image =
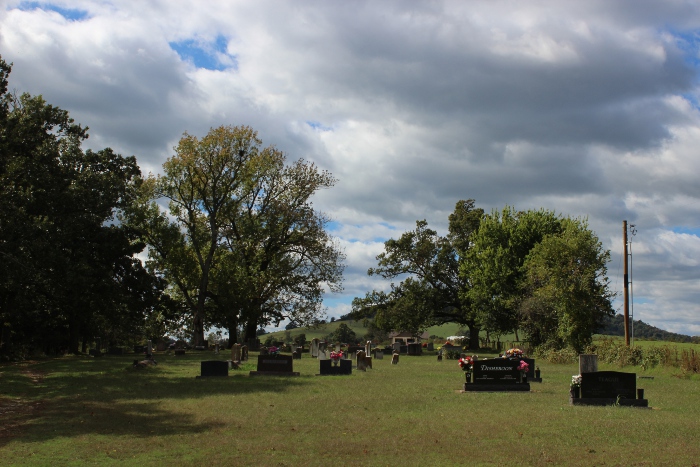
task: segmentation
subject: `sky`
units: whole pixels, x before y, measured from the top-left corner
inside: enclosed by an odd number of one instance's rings
[[[546,208],[566,216],[585,218],[613,257],[608,267],[611,289],[620,294],[613,307],[622,314],[623,219],[636,227],[631,239],[632,307],[634,318],[672,332],[700,336],[700,3],[683,0],[431,1],[227,1],[0,1],[0,55],[13,65],[9,89],[44,96],[47,102],[69,111],[74,120],[90,128],[85,149],[111,148],[125,156],[135,155],[144,174],[158,172],[184,132],[199,136],[220,125],[250,125],[265,143],[284,151],[290,161],[303,158],[337,177],[337,185],[314,196],[314,206],[334,220],[330,228],[347,255],[343,293],[325,297],[328,318],[348,313],[352,298],[389,285],[366,274],[388,238],[397,238],[424,218],[438,233],[446,233],[448,216],[459,199],[472,199],[487,212],[510,205],[519,210]]]

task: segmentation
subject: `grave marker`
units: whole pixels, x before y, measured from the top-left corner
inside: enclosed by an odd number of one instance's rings
[[[218,361],[215,360],[211,361],[201,361],[200,377],[217,377],[228,376],[229,364],[225,361]]]
[[[521,373],[518,369],[520,363],[520,359],[498,358],[477,360],[473,364],[473,383],[464,383],[464,391],[487,391],[491,392],[512,391],[530,391],[530,385],[526,382],[522,382]]]
[[[269,355],[258,355],[257,371],[250,371],[251,376],[261,375],[276,376],[299,376],[300,372],[293,372],[293,357],[288,355],[279,355],[275,356]]]
[[[615,405],[643,407],[648,407],[648,400],[644,399],[644,394],[643,390],[637,390],[636,385],[636,374],[616,371],[581,372],[580,398],[570,397],[570,405]]]

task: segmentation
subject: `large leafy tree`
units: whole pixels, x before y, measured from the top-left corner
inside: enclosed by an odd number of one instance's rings
[[[320,304],[324,286],[338,291],[342,277],[342,254],[325,230],[327,219],[312,208],[310,198],[316,191],[334,185],[332,176],[303,161],[286,166],[284,154],[272,147],[263,148],[256,132],[249,127],[222,126],[211,130],[201,139],[185,134],[176,148],[176,154],[164,164],[164,175],[144,181],[141,199],[124,221],[140,230],[149,247],[149,267],[168,280],[190,312],[192,337],[196,345],[204,343],[204,329],[206,325],[228,326],[233,343],[238,325],[245,324],[246,337],[255,337],[257,329],[269,321],[291,318],[300,323],[309,323],[321,313]],[[156,203],[157,198],[166,198],[169,202],[166,213]]]
[[[47,351],[62,349],[77,352],[81,338],[84,346],[93,336],[106,334],[108,328],[122,325],[114,318],[131,312],[133,319],[142,319],[147,309],[157,305],[159,282],[147,274],[133,255],[143,248],[129,230],[113,224],[115,213],[131,201],[134,182],[139,173],[135,158],[119,156],[109,149],[83,152],[80,145],[87,137],[87,129],[75,124],[66,111],[49,105],[40,96],[18,95],[7,92],[7,78],[11,68],[0,59],[0,259],[0,321],[3,326],[3,342],[10,336],[15,346],[41,348]]]
[[[460,266],[461,277],[470,284],[469,288],[464,288],[462,292],[471,303],[475,313],[486,331],[501,334],[517,331],[519,323],[518,311],[522,297],[521,285],[524,275],[523,266],[526,258],[532,248],[548,235],[556,234],[561,231],[560,217],[548,210],[518,211],[507,205],[502,211],[493,211],[482,219],[479,229],[471,238],[472,245]]]
[[[544,345],[555,348],[570,347],[580,352],[591,342],[593,332],[601,326],[606,318],[615,315],[611,305],[612,293],[608,290],[607,265],[610,256],[593,232],[589,230],[584,220],[562,219],[562,230],[560,234],[547,236],[530,251],[524,265],[524,299],[520,305],[521,325],[534,345]]]
[[[447,322],[455,322],[470,327],[470,346],[478,346],[479,323],[465,290],[470,285],[459,273],[459,264],[470,249],[471,237],[477,230],[484,211],[474,207],[474,200],[461,200],[456,204],[455,211],[449,216],[449,233],[444,238],[428,227],[427,221],[417,221],[415,230],[404,233],[398,240],[392,239],[385,242],[385,251],[377,256],[378,266],[369,270],[368,275],[377,275],[387,279],[402,278],[400,284],[392,284],[390,292],[372,291],[363,298],[353,299],[353,315],[357,318],[373,315],[376,325],[385,330],[402,330],[418,333],[430,326]]]
[[[287,317],[303,327],[314,324],[323,314],[321,307],[324,287],[333,292],[341,291],[344,254],[326,230],[328,219],[312,207],[311,198],[318,190],[333,187],[335,180],[330,173],[318,170],[314,164],[299,160],[287,165],[285,155],[275,148],[269,147],[261,151],[262,162],[249,191],[244,194],[240,208],[226,216],[224,241],[230,261],[228,277],[237,292],[237,299],[240,306],[240,318],[245,324],[245,338],[253,338],[257,328],[271,322],[278,323]],[[233,324],[233,310],[228,310],[229,324]]]
[[[597,238],[584,221],[563,217],[547,210],[516,211],[508,206],[501,211],[494,211],[483,219],[465,261],[461,265],[461,274],[471,285],[466,292],[485,330],[498,334],[524,330],[529,340],[536,346],[544,344],[557,348],[567,346],[580,350],[589,342],[593,331],[598,327],[604,316],[612,312],[610,304],[611,295],[607,288],[606,265],[609,260],[609,253],[603,250]]]

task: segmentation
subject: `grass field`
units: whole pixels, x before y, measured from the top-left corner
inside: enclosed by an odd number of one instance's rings
[[[128,369],[135,356],[71,357],[41,360],[0,366],[0,465],[258,465],[262,466],[429,465],[697,465],[700,461],[700,378],[680,376],[675,368],[655,368],[644,373],[631,367],[622,370],[655,377],[638,381],[653,409],[568,406],[568,388],[571,375],[578,372],[576,365],[555,365],[539,362],[544,382],[532,384],[531,393],[459,393],[464,378],[455,361],[437,362],[435,356],[404,357],[393,367],[388,359],[374,361],[374,369],[345,376],[318,377],[318,362],[307,354],[293,364],[301,377],[249,377],[248,372],[256,367],[251,363],[223,378],[198,379],[200,360],[228,358],[208,352],[190,352],[184,357],[157,355],[158,367],[139,370]],[[601,364],[600,369],[619,369]]]

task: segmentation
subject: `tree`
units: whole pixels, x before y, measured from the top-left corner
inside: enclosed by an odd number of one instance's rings
[[[0,59],[0,259],[0,321],[3,325],[3,347],[9,335],[16,347],[37,348],[46,351],[68,350],[77,353],[81,338],[84,349],[93,336],[115,336],[125,329],[142,329],[146,314],[158,307],[162,284],[154,277],[148,275],[134,255],[143,249],[131,230],[114,224],[115,214],[131,202],[139,170],[134,157],[122,157],[109,149],[82,152],[81,144],[87,137],[87,129],[75,124],[66,111],[47,104],[41,96],[7,94],[7,81],[11,67]]]
[[[611,305],[612,295],[608,289],[607,266],[610,254],[602,246],[595,234],[589,230],[584,220],[562,219],[562,232],[558,235],[547,236],[531,250],[524,265],[526,298],[521,306],[522,324],[534,345],[545,345],[556,348],[569,347],[581,352],[592,340],[592,335],[604,322],[605,318],[613,316],[614,311]]]
[[[341,323],[336,330],[331,333],[328,338],[330,342],[350,343],[355,344],[357,341],[356,333],[345,323]]]
[[[171,282],[190,311],[194,343],[202,342],[205,324],[228,327],[232,345],[240,323],[244,323],[246,338],[254,338],[265,324],[289,318],[300,324],[312,323],[321,313],[320,305],[324,286],[334,292],[341,288],[343,254],[325,230],[327,219],[311,207],[310,197],[319,189],[330,187],[335,181],[332,176],[301,160],[287,167],[284,154],[272,147],[263,148],[256,132],[249,127],[224,126],[213,129],[201,139],[185,134],[176,148],[176,154],[164,164],[164,175],[144,181],[140,202],[124,220],[139,229],[149,246],[150,267]],[[168,212],[163,212],[156,202],[160,196],[169,199]]]
[[[344,254],[326,230],[328,218],[314,209],[310,199],[318,190],[333,187],[335,180],[330,173],[318,170],[313,164],[298,160],[287,166],[285,154],[269,146],[261,152],[262,162],[251,187],[242,199],[240,209],[228,212],[225,221],[224,245],[233,258],[236,274],[230,277],[242,300],[240,319],[246,323],[246,338],[251,338],[256,327],[288,318],[300,326],[313,326],[321,321],[323,313],[321,306],[325,287],[332,292],[341,291]]]
[[[522,297],[521,284],[524,276],[523,265],[528,254],[533,247],[548,235],[555,234],[561,231],[560,218],[550,211],[543,210],[518,212],[507,205],[501,212],[495,211],[483,217],[478,229],[471,239],[471,247],[460,265],[460,273],[463,280],[469,282],[470,287],[462,289],[464,299],[470,301],[477,319],[487,331],[497,335],[517,331],[519,324],[519,316],[518,311]]]
[[[416,222],[416,229],[405,233],[397,240],[391,239],[385,242],[385,251],[377,256],[378,267],[369,269],[368,275],[377,275],[389,279],[408,276],[397,285],[392,284],[390,292],[372,291],[363,298],[354,298],[353,303],[353,316],[357,319],[367,316],[373,316],[377,326],[385,331],[398,330],[408,331],[418,334],[429,326],[449,322],[456,322],[470,327],[471,346],[478,346],[479,323],[476,319],[468,295],[463,292],[469,287],[469,282],[459,274],[459,264],[470,249],[471,237],[479,226],[483,211],[474,207],[474,200],[461,200],[456,204],[455,211],[449,216],[449,234],[445,237],[439,236],[436,231],[429,229],[426,220]]]

